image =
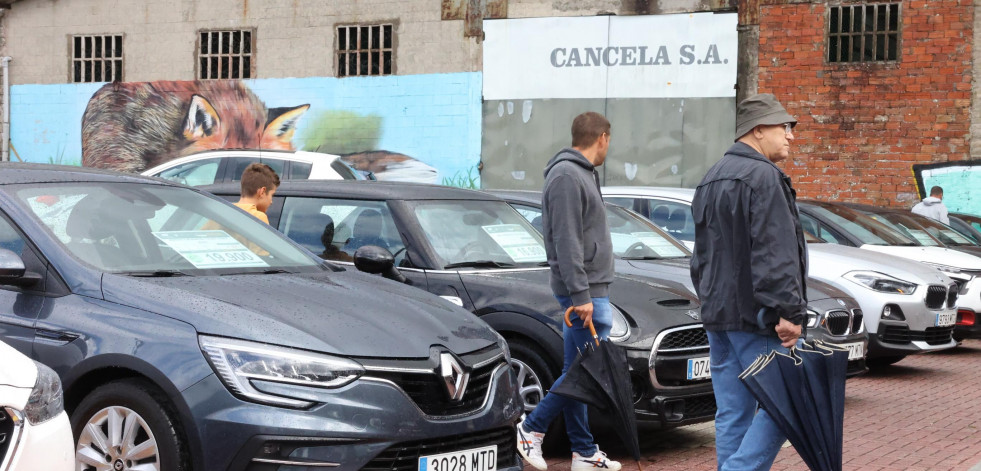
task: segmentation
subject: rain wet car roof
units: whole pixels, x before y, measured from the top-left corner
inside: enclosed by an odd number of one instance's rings
[[[0,166],[0,185],[17,184],[50,183],[89,182],[121,182],[126,181],[136,183],[166,184],[174,185],[161,179],[144,177],[137,174],[129,174],[76,166],[67,166],[44,164],[2,162]]]
[[[301,195],[314,195],[322,197],[359,198],[382,200],[500,200],[495,196],[479,191],[446,186],[401,182],[362,181],[310,180],[295,180],[291,181],[282,181],[276,192],[276,196]],[[201,190],[224,195],[240,193],[240,183],[224,183],[199,187]]]

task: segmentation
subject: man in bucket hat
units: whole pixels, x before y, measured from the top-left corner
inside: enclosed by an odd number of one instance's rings
[[[708,334],[712,380],[718,408],[716,416],[716,450],[719,470],[768,470],[786,438],[766,412],[757,408],[756,400],[737,376],[759,356],[773,350],[785,351],[799,340],[805,305],[806,250],[796,204],[796,195],[789,178],[774,164],[788,158],[796,121],[771,94],[758,94],[743,100],[737,107],[736,142],[708,172],[697,188],[692,206],[695,223],[695,248],[691,263],[691,275],[702,306],[703,324]]]

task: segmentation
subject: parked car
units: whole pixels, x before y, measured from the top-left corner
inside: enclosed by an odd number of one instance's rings
[[[532,410],[562,370],[562,309],[551,293],[544,245],[538,232],[502,199],[477,191],[441,186],[388,182],[286,181],[278,189],[268,213],[271,224],[313,252],[338,263],[350,264],[358,249],[374,245],[391,254],[397,270],[388,276],[404,276],[410,284],[450,300],[484,319],[508,340],[526,410]],[[611,286],[610,299],[615,311],[611,339],[626,348],[634,387],[636,417],[642,427],[668,427],[712,420],[715,404],[708,371],[703,369],[708,360],[707,337],[699,322],[699,303],[686,289],[655,282],[646,277],[618,275]],[[238,187],[223,185],[204,188],[227,199],[237,198]]]
[[[691,214],[691,202],[694,196],[694,189],[682,188],[608,186],[601,188],[604,200],[632,210],[646,218],[675,238],[684,243],[691,251],[694,247],[694,220]]]
[[[251,163],[258,162],[268,164],[281,179],[318,179],[337,180],[341,179],[358,180],[374,179],[372,175],[356,170],[341,160],[337,155],[313,152],[246,149],[226,149],[205,151],[171,160],[142,172],[142,175],[159,177],[191,186],[199,186],[225,182],[240,181],[244,169]]]
[[[823,202],[805,201],[800,204],[802,225],[805,229],[826,242],[857,247],[867,250],[894,255],[914,260],[935,267],[958,284],[957,313],[955,323],[959,322],[963,325],[957,329],[958,336],[971,335],[977,322],[975,313],[981,312],[981,257],[939,245],[925,230],[916,230],[917,236],[908,235],[891,224],[884,217],[874,218],[868,214],[841,204]],[[934,338],[934,342],[940,342],[941,338]],[[930,242],[937,245],[923,245]]]
[[[801,208],[801,221],[808,239],[809,279],[817,279],[845,292],[861,305],[865,330],[870,337],[868,353],[869,363],[876,366],[894,363],[909,354],[948,348],[955,345],[950,336],[955,311],[948,297],[957,298],[957,292],[949,293],[952,280],[941,273],[899,257],[881,254],[873,254],[831,244],[814,244],[822,240],[811,235],[809,230],[825,234]],[[695,190],[686,189],[640,187],[616,187],[608,191],[604,188],[604,196],[615,195],[620,201],[643,210],[661,208],[663,204],[670,204],[672,210],[682,207],[689,208],[675,217],[684,220],[682,227],[694,226],[689,209]],[[918,285],[918,292],[913,288],[897,294],[882,292],[881,286],[891,286],[893,282]],[[942,288],[945,297],[939,302],[933,298],[927,303],[927,291],[934,290],[936,296]],[[897,310],[902,307],[902,318]]]
[[[969,238],[973,242],[976,244],[981,244],[981,231],[973,224],[969,222],[966,218],[951,214],[948,217],[950,223],[950,227],[954,229],[962,235]]]
[[[975,231],[981,232],[981,217],[973,214],[961,213],[949,213],[949,217],[955,217],[963,221],[971,226]]]
[[[75,469],[74,450],[69,419],[63,408],[62,386],[58,375],[45,365],[36,362],[5,343],[0,342],[0,441],[0,471],[69,471]],[[0,250],[0,279],[16,277],[24,268],[6,252]]]
[[[423,457],[431,463],[452,453],[481,469],[521,470],[512,439],[522,408],[504,339],[471,313],[422,291],[326,263],[242,210],[203,192],[161,180],[76,167],[0,164],[0,243],[7,257],[24,265],[24,272],[0,280],[1,339],[56,371],[61,378],[76,443],[77,470],[130,469],[186,470],[275,469],[286,467],[416,468]]]
[[[639,214],[611,203],[607,203],[607,218],[613,240],[616,272],[625,275],[640,275],[652,277],[663,283],[684,285],[693,297],[697,297],[690,275],[690,253],[685,246]],[[809,316],[805,338],[809,340],[821,340],[849,350],[848,375],[853,376],[866,372],[866,357],[868,353],[868,337],[865,332],[862,312],[857,303],[847,294],[831,286],[809,278],[807,295]],[[488,190],[492,194],[502,197],[541,232],[541,193],[533,191],[499,190]],[[638,249],[638,243],[644,247]]]

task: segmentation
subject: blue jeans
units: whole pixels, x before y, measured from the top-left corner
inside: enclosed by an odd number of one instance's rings
[[[525,431],[545,433],[549,425],[560,413],[564,415],[567,433],[572,451],[587,457],[592,456],[597,451],[588,424],[587,407],[584,403],[555,394],[547,393],[534,410],[526,418],[523,424]],[[572,327],[563,326],[564,362],[561,375],[551,387],[556,388],[563,380],[566,372],[577,357],[580,347],[594,341],[588,328],[573,312],[570,316]],[[593,325],[601,339],[608,338],[612,325],[612,312],[608,297],[592,298],[593,310]],[[572,305],[571,298],[564,296],[555,296],[562,306],[563,311]]]
[[[737,331],[709,332],[710,356],[712,383],[718,408],[716,415],[716,452],[719,471],[769,470],[782,445],[786,439],[783,433],[764,409],[758,409],[757,400],[737,377],[760,356],[773,350],[788,352],[777,337]]]

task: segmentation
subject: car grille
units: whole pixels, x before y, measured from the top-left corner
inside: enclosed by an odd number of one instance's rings
[[[838,310],[826,312],[826,324],[827,328],[832,335],[844,335],[848,333],[851,321],[849,313],[847,311]]]
[[[365,465],[361,470],[374,471],[417,471],[419,464],[419,457],[487,446],[497,446],[497,469],[513,466],[516,461],[516,448],[514,442],[514,427],[509,427],[464,435],[456,435],[448,437],[399,443],[386,449]]]
[[[7,411],[0,407],[0,463],[3,463],[9,450],[10,445],[13,439],[15,423],[7,412]]]
[[[854,309],[852,312],[853,314],[851,330],[852,333],[859,333],[863,331],[864,324],[863,326],[864,315],[861,309]]]
[[[955,284],[951,284],[948,288],[947,297],[947,308],[954,308],[957,302],[959,289],[955,282]]]
[[[707,394],[707,395],[685,398],[684,417],[688,419],[711,416],[715,415],[717,407],[714,394]]]
[[[924,331],[910,331],[908,327],[902,326],[885,326],[882,332],[879,336],[881,341],[890,343],[903,344],[907,344],[913,341],[923,341],[931,345],[941,345],[950,342],[952,337],[953,326],[947,327],[932,327],[928,328]]]
[[[416,404],[426,414],[432,416],[448,416],[463,415],[476,412],[484,403],[489,390],[494,371],[505,363],[501,360],[473,369],[470,373],[469,381],[462,399],[458,401],[451,401],[442,378],[437,375],[435,371],[423,373],[419,372],[396,372],[374,371],[368,372],[369,376],[391,381],[401,388]]]
[[[943,286],[932,285],[928,287],[925,302],[926,306],[931,309],[939,309],[943,308],[947,297],[947,289]]]
[[[702,327],[698,326],[668,333],[662,340],[658,347],[658,352],[686,349],[693,349],[705,347],[709,345],[706,332]]]

